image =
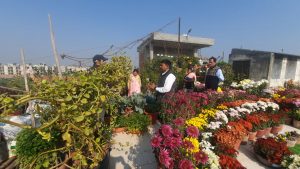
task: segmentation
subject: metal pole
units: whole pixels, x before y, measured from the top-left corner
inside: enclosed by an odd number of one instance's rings
[[[57,49],[56,50],[55,37],[53,31],[51,17],[49,13],[48,15],[49,21],[50,33],[52,48],[55,59],[56,64],[58,71],[59,78],[60,77],[62,77],[62,73],[59,60]]]
[[[180,24],[181,20],[181,19],[179,16],[178,23],[178,58],[180,55],[180,30],[181,24],[180,26],[181,22]]]
[[[23,74],[25,85],[25,89],[27,93],[29,90],[29,88],[27,78],[27,71],[25,63],[24,51],[22,47],[20,50],[20,53],[23,70]]]

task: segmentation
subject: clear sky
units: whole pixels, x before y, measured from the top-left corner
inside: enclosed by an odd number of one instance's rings
[[[78,57],[91,57],[95,54],[104,51],[112,45],[120,47],[145,35],[156,30],[167,23],[181,16],[182,33],[188,32],[188,28],[192,28],[191,36],[197,36],[215,39],[215,45],[202,50],[202,54],[209,56],[220,56],[223,50],[227,57],[232,48],[242,48],[280,52],[282,48],[287,53],[300,54],[300,0],[294,0],[180,0],[153,0],[149,1],[135,0],[113,0],[107,1],[90,0],[0,0],[0,63],[20,63],[19,49],[23,47],[25,51],[26,63],[39,63],[54,64],[54,58],[51,50],[48,19],[48,12],[52,17],[58,52],[65,53]],[[127,49],[127,54],[133,58],[135,64],[139,63],[135,45],[132,49]],[[163,32],[176,33],[178,24],[174,23],[167,27]],[[62,63],[67,65],[76,63],[63,60]]]

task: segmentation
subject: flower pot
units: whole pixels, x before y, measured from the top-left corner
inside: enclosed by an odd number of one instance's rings
[[[244,145],[246,145],[249,139],[249,134],[247,134],[247,135],[243,137],[241,144]]]
[[[278,126],[273,126],[271,130],[271,132],[272,134],[276,135],[283,129],[283,125],[282,124]]]
[[[270,162],[266,159],[255,153],[255,155],[258,160],[259,161],[263,164],[269,167],[276,168],[281,168],[281,166],[276,164],[274,164]]]
[[[255,141],[257,132],[256,131],[254,132],[249,132],[249,136],[248,140],[251,141]]]
[[[300,129],[300,121],[293,119],[293,126],[296,128]]]
[[[260,138],[264,136],[265,134],[265,130],[263,129],[259,130],[258,129],[256,136],[258,138]]]
[[[125,132],[126,131],[126,127],[118,127],[120,128],[115,128],[113,129],[113,133],[118,133]]]
[[[265,129],[265,136],[268,137],[269,136],[272,129],[273,128],[269,127]]]
[[[145,132],[144,131],[138,130],[130,130],[132,131],[127,131],[127,133],[132,134],[141,135]]]
[[[241,140],[236,140],[238,141],[234,144],[234,148],[237,152],[239,150],[241,142],[243,141]]]
[[[297,141],[298,140],[287,140],[286,143],[287,141],[287,146],[290,147],[294,147]]]

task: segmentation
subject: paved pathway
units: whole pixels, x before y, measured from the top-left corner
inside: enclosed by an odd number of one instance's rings
[[[156,159],[155,158],[150,144],[150,140],[152,136],[155,132],[155,128],[158,128],[157,125],[155,126],[150,126],[148,132],[140,136],[129,134],[124,133],[120,133],[114,134],[113,139],[112,151],[110,153],[110,169],[156,169],[157,167]]]

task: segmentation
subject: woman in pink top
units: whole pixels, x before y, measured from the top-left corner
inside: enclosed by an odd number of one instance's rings
[[[134,93],[139,94],[137,93],[141,93],[141,80],[140,78],[138,69],[134,69],[132,73],[132,75],[131,73],[128,81],[128,96],[130,96],[134,94]]]

